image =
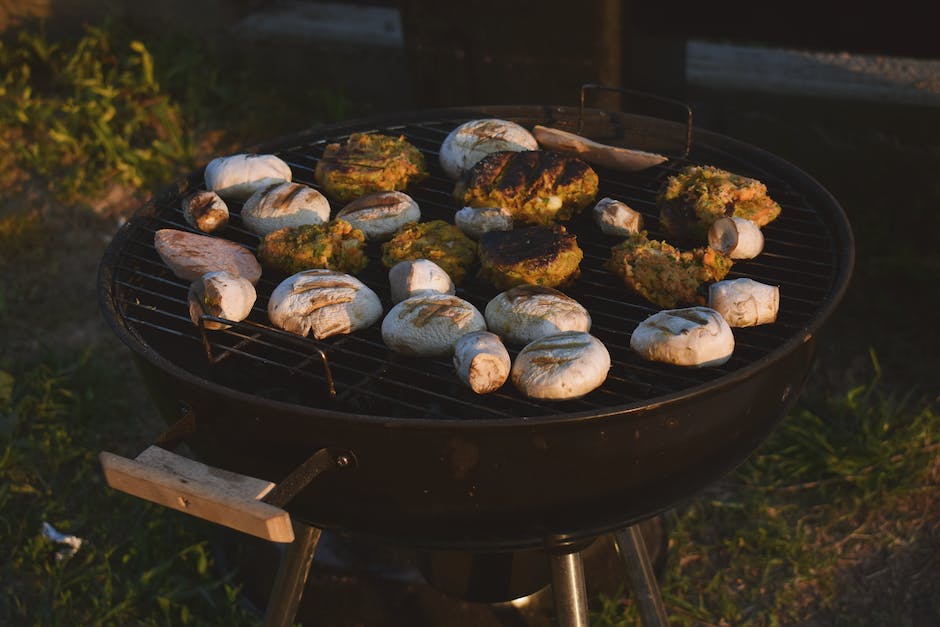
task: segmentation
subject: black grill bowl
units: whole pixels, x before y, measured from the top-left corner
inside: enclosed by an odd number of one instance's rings
[[[355,467],[323,474],[286,506],[291,515],[315,526],[373,536],[386,542],[428,549],[514,550],[542,546],[548,541],[588,539],[657,514],[720,478],[754,451],[795,402],[809,372],[817,335],[844,294],[852,269],[854,246],[847,218],[833,197],[807,174],[778,157],[727,137],[696,129],[691,154],[644,172],[632,175],[600,169],[601,193],[623,199],[644,214],[652,237],[658,237],[654,195],[664,178],[688,163],[711,164],[761,179],[784,208],[781,218],[765,228],[766,250],[757,260],[737,264],[729,278],[745,276],[781,286],[781,315],[774,325],[735,330],[736,355],[721,368],[684,369],[644,362],[628,350],[630,333],[637,323],[655,310],[602,268],[615,240],[600,234],[585,214],[569,224],[586,254],[579,283],[568,292],[590,309],[596,334],[611,351],[613,366],[606,384],[583,399],[556,404],[530,402],[508,386],[495,395],[477,397],[459,387],[447,361],[404,359],[384,349],[377,329],[321,342],[288,337],[268,327],[264,309],[271,290],[282,277],[262,277],[258,303],[247,324],[208,336],[216,364],[209,364],[198,329],[187,319],[184,284],[162,266],[151,245],[157,228],[186,228],[179,211],[181,196],[202,184],[199,171],[157,196],[117,233],[99,267],[99,295],[105,318],[131,350],[154,399],[169,422],[186,409],[196,417],[197,431],[188,443],[205,463],[278,482],[316,450],[327,447],[350,452]],[[437,166],[437,145],[457,123],[482,116],[575,129],[578,109],[529,106],[418,111],[322,128],[257,149],[278,154],[290,163],[296,180],[313,185],[312,170],[325,144],[359,130],[403,134],[426,153],[433,176],[409,192],[421,205],[424,219],[453,218],[452,186]],[[629,146],[666,153],[684,142],[684,126],[654,118],[587,110],[584,134],[603,141],[625,141]],[[481,309],[497,291],[475,278],[457,292]],[[388,308],[384,269],[374,260],[360,278],[376,290]],[[220,235],[254,247],[258,239],[240,228],[236,206],[232,226]],[[316,350],[322,348],[330,363],[338,394],[331,398]]]

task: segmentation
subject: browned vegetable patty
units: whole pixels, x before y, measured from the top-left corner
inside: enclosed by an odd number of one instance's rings
[[[460,284],[476,260],[476,244],[460,231],[458,227],[441,220],[420,223],[414,222],[404,225],[391,240],[382,245],[382,262],[389,269],[399,262],[405,260],[427,259],[441,267],[450,277],[455,284]]]
[[[346,221],[337,219],[324,224],[287,227],[272,232],[263,237],[258,248],[258,256],[265,265],[288,274],[293,274],[307,269],[326,268],[351,274],[355,274],[367,266],[368,260],[364,253],[365,239],[361,230],[355,229]]]
[[[689,251],[681,251],[663,241],[649,240],[645,231],[641,231],[613,248],[607,267],[615,274],[622,277],[627,285],[646,299],[663,308],[668,309],[683,305],[704,304],[704,298],[698,293],[699,287],[706,281],[721,281],[731,269],[732,263],[730,258],[708,247],[702,247]]]
[[[481,265],[480,275],[489,280],[498,288],[503,290],[519,285],[534,285],[552,287],[567,285],[580,275],[579,265],[583,257],[583,252],[578,245],[576,236],[568,233],[563,226],[556,225],[551,227],[530,227],[508,231],[490,231],[481,236],[478,249]]]
[[[596,197],[599,181],[596,172],[582,160],[549,151],[504,151],[491,154],[479,161],[455,187],[454,196],[458,203],[473,207],[500,207],[508,209],[516,222],[545,226],[569,219],[592,202]]]
[[[711,166],[688,166],[678,174],[667,179],[657,198],[660,214],[660,222],[668,234],[680,241],[701,244],[706,241],[708,229],[717,218],[733,215],[753,221],[759,226],[764,226],[776,218],[781,210],[780,206],[768,196],[766,186],[760,181],[739,175]]]
[[[315,171],[315,177],[330,198],[345,203],[372,192],[404,190],[409,184],[426,178],[428,173],[423,154],[402,136],[397,138],[375,133],[353,133],[344,144],[335,143],[327,145]]]

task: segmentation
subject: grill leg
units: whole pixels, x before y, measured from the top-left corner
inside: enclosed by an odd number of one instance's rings
[[[281,558],[278,570],[268,604],[263,625],[265,627],[291,627],[297,612],[321,531],[318,529],[296,521],[292,521],[295,538]]]
[[[551,559],[552,584],[558,627],[588,627],[589,621],[587,598],[582,561],[580,552],[574,551],[568,553],[552,554]]]
[[[637,605],[643,627],[667,627],[669,623],[665,612],[659,587],[646,548],[639,525],[634,525],[615,532],[616,545],[625,563],[628,583],[630,587],[630,591]]]

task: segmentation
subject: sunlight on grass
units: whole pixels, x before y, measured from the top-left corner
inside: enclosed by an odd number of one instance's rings
[[[897,544],[914,543],[923,513],[909,503],[927,493],[937,494],[933,464],[940,446],[940,422],[935,399],[914,398],[881,385],[878,363],[872,354],[876,374],[874,380],[838,393],[811,393],[775,431],[758,453],[743,465],[720,488],[720,498],[704,496],[670,513],[669,557],[662,589],[674,625],[752,625],[803,624],[814,619],[831,625],[845,591],[839,568],[884,549],[887,528],[895,529]],[[607,599],[598,625],[632,625],[638,619],[628,599],[619,622],[610,618],[617,600]],[[870,624],[892,625],[895,618],[874,619]]]

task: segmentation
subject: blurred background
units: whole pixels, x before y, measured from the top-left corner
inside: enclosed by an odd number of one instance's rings
[[[754,144],[799,166],[829,190],[848,213],[858,244],[853,285],[819,345],[817,365],[799,405],[758,454],[714,490],[664,516],[669,541],[661,580],[667,608],[676,624],[933,625],[940,623],[940,424],[937,419],[940,291],[940,43],[925,16],[901,3],[847,12],[823,5],[789,6],[772,15],[744,3],[679,4],[620,2],[431,2],[196,1],[0,0],[0,438],[0,545],[0,624],[256,624],[260,619],[242,590],[245,573],[221,555],[214,527],[109,491],[95,459],[100,449],[135,455],[163,429],[122,348],[101,320],[94,290],[97,264],[113,232],[154,192],[213,158],[325,123],[418,108],[479,104],[578,104],[581,84],[602,83],[678,99],[693,108],[695,125]],[[414,582],[368,573],[315,568],[307,602],[327,624],[537,624],[543,615],[453,603]],[[615,578],[591,600],[594,625],[633,625],[634,609]],[[647,101],[594,94],[589,106],[635,110]],[[85,540],[72,556],[41,524]]]

